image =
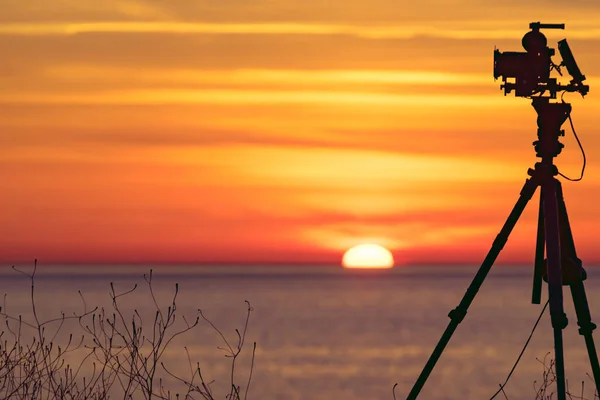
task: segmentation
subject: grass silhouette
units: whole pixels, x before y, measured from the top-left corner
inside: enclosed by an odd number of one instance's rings
[[[241,330],[236,329],[237,342],[233,343],[199,309],[191,319],[179,315],[177,304],[179,288],[176,283],[170,303],[164,306],[159,304],[154,292],[152,270],[143,276],[150,307],[155,316],[150,324],[145,324],[138,310],[126,316],[121,307],[129,295],[139,289],[137,284],[125,292],[117,292],[111,281],[110,288],[111,307],[88,307],[83,294],[79,292],[83,311],[46,320],[41,320],[36,305],[35,285],[37,260],[31,273],[12,267],[15,271],[28,277],[31,284],[31,315],[27,318],[21,315],[10,315],[6,310],[6,298],[0,313],[3,324],[0,334],[0,399],[52,400],[59,399],[95,400],[116,398],[127,399],[202,399],[211,400],[224,397],[229,400],[241,400],[247,398],[252,376],[256,342],[253,346],[248,375],[243,388],[237,381],[236,363],[243,348],[252,308],[248,301],[245,321]],[[193,363],[186,346],[189,375],[185,377],[178,375],[163,360],[166,351],[176,337],[192,334],[200,324],[207,324],[222,341],[225,354],[229,359],[228,391],[217,395],[212,388],[213,381],[205,380],[200,362]],[[79,333],[63,333],[67,322],[75,323]],[[177,390],[173,388],[172,382],[176,382]],[[65,339],[59,340],[61,334]]]

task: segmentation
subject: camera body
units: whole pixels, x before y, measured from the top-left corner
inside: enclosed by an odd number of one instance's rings
[[[563,60],[560,65],[556,65],[552,60],[555,50],[547,46],[547,39],[540,29],[564,29],[564,24],[543,24],[539,22],[532,22],[530,26],[531,31],[527,32],[522,39],[522,45],[525,50],[524,52],[502,52],[498,49],[494,49],[494,79],[502,78],[503,82],[500,89],[504,89],[505,95],[514,91],[517,97],[531,97],[537,95],[542,96],[548,92],[548,98],[556,98],[557,92],[562,91],[578,92],[584,96],[589,90],[589,86],[583,85],[585,77],[579,70],[566,40],[562,40],[557,44]],[[562,75],[560,69],[564,65],[573,78],[569,84],[565,85],[558,83],[557,79],[549,77],[552,69],[556,69],[558,73]]]

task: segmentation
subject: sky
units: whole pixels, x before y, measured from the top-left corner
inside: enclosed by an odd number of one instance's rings
[[[579,256],[587,263],[600,263],[596,233],[600,224],[600,210],[596,204],[600,191],[600,129],[597,124],[600,96],[600,4],[596,1],[519,1],[433,0],[415,1],[183,0],[0,0],[0,264],[37,260],[48,263],[339,263],[345,250],[360,243],[376,243],[391,249],[398,264],[480,264],[516,201],[527,174],[535,162],[536,115],[528,99],[504,96],[492,74],[493,50],[522,51],[521,40],[531,21],[567,24],[564,31],[545,31],[550,47],[566,37],[591,90],[585,100],[575,93],[564,96],[573,106],[572,118],[589,160],[583,181],[563,185]],[[534,253],[538,202],[536,194],[513,233],[498,262],[531,264]],[[578,177],[583,158],[567,123],[564,149],[556,163],[563,174]]]

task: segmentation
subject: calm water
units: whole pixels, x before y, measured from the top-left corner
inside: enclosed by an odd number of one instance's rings
[[[165,308],[169,305],[175,282],[179,283],[178,313],[193,318],[198,307],[234,343],[236,336],[234,329],[243,327],[246,309],[245,299],[253,306],[245,347],[236,366],[237,379],[243,390],[247,380],[252,342],[257,342],[254,370],[248,397],[252,399],[344,399],[392,399],[392,386],[398,382],[397,399],[404,399],[449,321],[446,313],[457,305],[474,275],[476,268],[403,267],[388,271],[358,273],[329,267],[209,268],[154,268],[154,287],[157,300]],[[420,399],[488,399],[504,380],[529,334],[542,306],[531,304],[531,267],[494,267],[425,386]],[[81,290],[87,304],[110,307],[109,282],[113,281],[118,291],[128,290],[134,282],[141,284],[137,290],[123,299],[122,307],[126,316],[138,309],[150,327],[155,310],[141,275],[149,269],[138,267],[111,267],[47,268],[39,267],[36,282],[36,306],[41,320],[83,310],[77,290]],[[218,398],[224,398],[229,375],[229,360],[217,346],[223,346],[219,335],[206,324],[201,324],[198,329],[181,336],[171,344],[163,358],[170,369],[182,375],[190,374],[184,346],[188,347],[193,363],[199,362],[204,374],[211,380]],[[541,381],[543,367],[539,360],[553,349],[550,321],[546,314],[506,389],[509,399],[535,399],[534,381]],[[579,336],[570,296],[565,296],[565,307],[570,322],[565,332],[566,368],[571,387],[580,387],[583,379],[591,394],[592,383],[586,376],[590,371],[583,339]],[[8,294],[4,309],[11,315],[21,314],[32,321],[28,278],[6,268],[0,270],[0,293]],[[600,322],[600,269],[588,268],[589,279],[585,282],[593,319]],[[77,326],[67,324],[62,331],[77,332]]]

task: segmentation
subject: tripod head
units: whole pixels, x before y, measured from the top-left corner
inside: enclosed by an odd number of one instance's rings
[[[569,116],[571,111],[571,105],[565,102],[557,103],[550,103],[549,99],[556,99],[558,92],[576,92],[584,96],[589,92],[589,86],[582,83],[587,79],[579,69],[566,39],[558,41],[558,49],[562,58],[561,63],[557,65],[552,60],[556,50],[547,46],[548,42],[546,36],[539,30],[544,29],[564,29],[566,24],[546,24],[538,22],[533,22],[529,24],[530,31],[523,36],[521,43],[526,52],[502,52],[497,49],[494,50],[494,79],[502,78],[503,84],[499,87],[504,90],[504,95],[514,91],[516,97],[531,98],[534,107],[538,115],[538,141],[533,143],[538,157],[548,166],[552,166],[552,159],[558,155],[564,146],[557,139],[565,133],[560,128]],[[556,78],[550,78],[551,71],[555,70],[562,76],[561,67],[565,67],[572,78],[568,84],[559,83]]]
[[[565,24],[545,24],[538,22],[532,22],[529,26],[531,30],[522,37],[522,45],[526,52],[501,52],[497,49],[494,50],[494,79],[502,78],[503,83],[500,87],[506,95],[514,90],[517,97],[555,99],[558,92],[564,91],[569,92],[577,92],[584,96],[589,92],[589,86],[583,84],[586,78],[581,72],[578,67],[566,39],[558,41],[558,48],[563,61],[558,65],[553,62],[551,57],[555,55],[555,49],[547,47],[547,38],[539,29],[565,29]],[[568,84],[560,84],[556,78],[551,78],[550,74],[553,68],[562,76],[561,67],[565,66],[572,79]]]

